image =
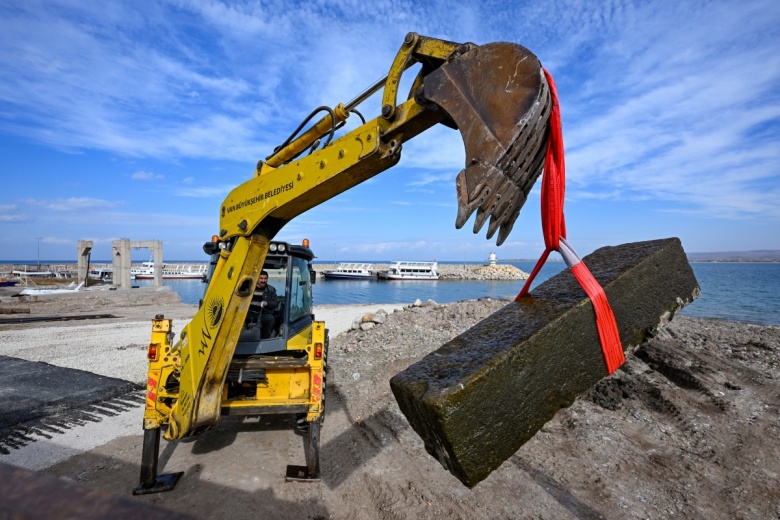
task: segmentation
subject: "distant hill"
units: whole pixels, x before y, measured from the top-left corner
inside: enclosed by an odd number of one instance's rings
[[[780,262],[780,250],[756,250],[754,251],[741,251],[719,252],[699,252],[687,253],[688,261],[722,261],[741,262]]]

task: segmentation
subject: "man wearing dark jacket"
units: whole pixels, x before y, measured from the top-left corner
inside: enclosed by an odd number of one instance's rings
[[[275,288],[268,284],[268,272],[262,271],[258,279],[252,298],[248,315],[249,321],[257,322],[261,328],[261,339],[271,338],[275,324],[275,318],[273,314],[277,307],[278,303],[278,297]]]

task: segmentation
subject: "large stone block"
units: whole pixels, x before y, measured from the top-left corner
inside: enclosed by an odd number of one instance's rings
[[[391,379],[391,388],[401,409],[414,429],[424,441],[427,451],[468,487],[473,487],[511,456],[563,407],[570,407],[576,397],[607,375],[596,327],[592,304],[569,271],[565,270],[537,287],[530,296],[506,306]],[[697,297],[700,289],[678,238],[672,238],[600,248],[583,260],[605,290],[616,318],[623,349],[638,345],[679,309]]]

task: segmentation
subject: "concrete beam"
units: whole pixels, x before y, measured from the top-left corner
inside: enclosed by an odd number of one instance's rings
[[[542,284],[521,301],[511,303],[392,378],[390,384],[401,410],[425,444],[427,451],[468,487],[473,487],[510,457],[562,408],[570,406],[578,395],[607,375],[590,301],[569,271],[565,270]],[[624,351],[641,343],[680,308],[697,297],[700,289],[679,240],[672,238],[601,248],[583,260],[604,289],[615,314]]]

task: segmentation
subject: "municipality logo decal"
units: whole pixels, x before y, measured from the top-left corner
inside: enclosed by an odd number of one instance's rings
[[[208,323],[210,328],[216,328],[222,320],[224,312],[224,303],[221,297],[213,297],[208,302],[206,311]]]

